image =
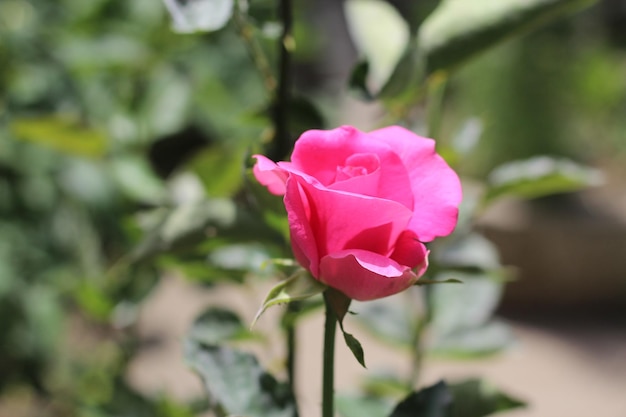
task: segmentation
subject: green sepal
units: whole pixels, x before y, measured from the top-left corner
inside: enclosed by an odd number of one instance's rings
[[[322,293],[328,288],[325,285],[314,279],[309,272],[303,269],[299,269],[292,276],[285,280],[280,282],[270,290],[254,318],[250,327],[253,327],[260,316],[270,307],[275,305],[288,303],[294,301],[303,300]]]

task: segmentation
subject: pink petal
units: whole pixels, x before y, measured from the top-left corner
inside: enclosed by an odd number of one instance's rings
[[[462,197],[461,182],[456,174],[439,155],[435,153],[435,142],[431,139],[421,137],[408,130],[398,126],[390,126],[370,133],[391,147],[400,157],[408,171],[414,196],[414,216],[411,221],[408,228],[414,231],[422,241],[432,241],[435,237],[449,235],[453,230],[456,224],[458,216],[458,206]]]
[[[316,178],[320,183],[329,188],[387,199],[399,202],[408,208],[413,209],[413,195],[409,192],[410,186],[410,178],[403,162],[389,145],[348,125],[336,129],[324,131],[320,130],[311,130],[304,133],[297,141],[291,158],[292,167],[280,165],[291,172],[299,171],[304,172]],[[345,176],[341,174],[343,168],[359,159],[369,158],[377,156],[379,169],[366,175],[346,180]],[[371,165],[371,160],[367,165]]]
[[[292,174],[291,178],[299,182],[310,206],[310,224],[317,243],[319,256],[347,249],[362,249],[386,255],[390,253],[400,233],[405,230],[411,216],[411,211],[403,205],[394,201],[327,189],[322,186],[308,183],[305,179]]]
[[[263,185],[266,186],[271,193],[277,195],[281,195],[285,194],[286,189],[285,185],[288,177],[288,172],[282,169],[274,162],[262,155],[252,155],[257,161],[253,168],[253,173],[258,181]]]
[[[311,211],[308,199],[302,188],[296,179],[292,178],[287,181],[286,192],[284,200],[289,222],[292,249],[298,262],[316,278],[319,274],[318,270],[319,264],[319,258],[316,239],[310,223],[311,215]]]
[[[420,242],[414,232],[406,229],[399,237],[395,244],[394,250],[390,257],[400,264],[412,268],[416,267],[424,263],[424,261],[427,257],[428,251],[423,243]]]
[[[385,297],[403,291],[415,283],[420,276],[407,267],[401,265],[389,258],[372,252],[361,250],[347,250],[324,256],[320,263],[320,281],[342,292],[347,296],[353,299],[364,301]]]

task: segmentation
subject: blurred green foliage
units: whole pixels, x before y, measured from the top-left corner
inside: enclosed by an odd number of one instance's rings
[[[175,269],[206,288],[225,282],[242,284],[250,276],[281,276],[281,266],[262,267],[272,259],[291,257],[285,213],[280,198],[269,195],[246,172],[249,154],[267,149],[275,135],[277,44],[280,29],[274,0],[251,1],[246,12],[239,2],[205,0],[205,7],[231,7],[210,33],[175,34],[164,4],[150,0],[3,0],[0,4],[0,384],[0,413],[14,398],[33,407],[23,415],[52,416],[143,416],[188,417],[211,404],[180,404],[164,395],[146,399],[123,379],[128,363],[140,349],[135,320],[141,303],[157,283],[164,269]],[[379,99],[396,123],[426,97],[441,128],[440,150],[452,164],[463,171],[485,175],[502,162],[548,153],[569,156],[605,156],[613,144],[624,148],[626,83],[623,78],[624,54],[603,45],[601,35],[580,41],[580,31],[563,24],[491,50],[463,68],[465,61],[520,30],[581,2],[535,0],[521,10],[493,8],[488,20],[468,20],[460,1],[423,1],[404,17],[382,4],[374,5],[405,35],[394,56],[379,56],[382,47],[360,30],[365,61],[355,69],[352,84],[372,99]],[[473,233],[471,222],[479,209],[504,194],[531,197],[581,188],[595,182],[595,173],[563,161],[548,159],[550,169],[537,176],[530,160],[496,170],[477,196],[467,195],[457,233],[433,248],[432,279],[460,278],[467,284],[432,285],[421,290],[427,314],[422,317],[405,304],[371,303],[359,316],[371,332],[402,348],[464,358],[496,353],[511,340],[505,328],[491,317],[507,277],[492,244]],[[215,385],[206,372],[227,372],[219,363],[226,357],[245,375],[260,376],[245,387],[250,408],[241,408],[226,385],[216,400],[233,412],[264,411],[292,414],[295,406],[288,388],[264,371],[252,356],[228,346],[231,340],[251,336],[233,312],[210,309],[192,326],[186,356],[209,388]],[[323,113],[311,101],[295,92],[288,98],[290,140],[306,129],[324,127]],[[310,60],[320,44],[305,21],[295,27],[298,56]],[[378,413],[391,413],[392,405],[374,386],[408,385],[394,377],[382,384],[369,383],[366,399]],[[320,292],[318,287],[288,285],[267,304]],[[303,314],[321,306],[319,302],[303,302],[282,317],[287,329]],[[470,123],[455,136],[447,126],[458,126],[470,116],[478,116],[485,131]],[[444,86],[449,79],[448,101],[432,99],[432,85]],[[483,384],[473,381],[452,386],[452,391],[481,391]],[[487,413],[520,405],[516,400],[494,405],[485,400]],[[433,337],[427,342],[420,339],[425,326],[431,326]],[[474,306],[460,308],[471,292]],[[593,22],[598,16],[591,14],[580,21]],[[341,399],[348,409],[358,403]]]

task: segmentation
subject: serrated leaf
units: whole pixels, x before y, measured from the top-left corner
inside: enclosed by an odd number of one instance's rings
[[[595,0],[476,0],[472,1],[462,0],[444,0],[424,22],[419,31],[419,47],[426,57],[428,74],[440,70],[450,71],[463,62],[507,38],[587,5],[592,4]]]
[[[449,417],[482,417],[509,410],[524,407],[525,403],[500,391],[492,385],[480,379],[470,379],[465,381],[449,385],[453,398],[453,403],[450,412]]]
[[[340,326],[344,337],[344,341],[351,351],[359,363],[366,369],[364,358],[364,351],[360,342],[351,334],[344,331],[343,326]]]
[[[179,0],[163,0],[172,18],[172,23],[174,31],[181,33],[191,33],[199,31],[215,31],[220,29],[226,25],[233,14],[234,0],[189,0],[185,1]]]
[[[238,315],[231,311],[223,308],[212,307],[208,309],[195,319],[188,333],[187,337],[191,340],[210,345],[217,345],[227,341],[240,339],[250,337],[250,332],[246,329]]]
[[[544,156],[540,156],[520,161],[511,162],[500,166],[493,170],[488,179],[488,188],[483,199],[484,206],[503,196],[513,196],[523,198],[535,198],[552,194],[570,192],[601,184],[603,180],[602,174],[599,170],[586,167],[565,159],[556,159]]]
[[[303,300],[322,293],[328,288],[326,286],[313,278],[308,271],[301,269],[288,279],[281,282],[271,289],[266,297],[252,322],[251,326],[252,328],[258,319],[269,307],[294,301]]]
[[[445,382],[441,381],[431,386],[425,388],[417,392],[413,392],[398,404],[389,417],[448,417],[448,413],[452,404],[453,399],[452,394]]]
[[[253,355],[223,346],[214,346],[202,344],[192,340],[187,340],[185,344],[185,358],[191,368],[199,374],[207,391],[212,408],[220,410],[227,415],[238,415],[250,417],[293,417],[296,407],[294,398],[287,384],[279,382],[271,375],[262,369]]]
[[[396,10],[390,4],[380,0],[347,0],[345,4],[345,12],[349,30],[354,41],[361,54],[368,60],[367,83],[367,90],[375,92],[380,91],[390,77],[405,52],[410,39],[409,25]]]

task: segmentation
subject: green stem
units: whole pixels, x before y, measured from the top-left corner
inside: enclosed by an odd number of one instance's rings
[[[293,318],[300,309],[300,302],[295,301],[288,304],[286,315],[287,318],[285,327],[286,339],[287,357],[286,362],[288,382],[292,391],[295,392],[295,374],[296,352],[296,319]]]
[[[266,91],[270,97],[275,94],[277,83],[272,70],[265,53],[253,34],[255,30],[252,24],[248,20],[244,13],[240,9],[238,1],[234,9],[233,20],[235,27],[245,46],[256,68],[260,74]]]
[[[423,300],[424,310],[416,325],[412,340],[413,344],[413,353],[411,371],[407,384],[409,389],[412,390],[419,384],[419,380],[422,368],[422,364],[424,356],[423,338],[424,332],[432,320],[431,308],[429,302],[429,288],[423,288],[419,295],[421,296]]]
[[[324,297],[326,310],[324,337],[323,362],[323,374],[322,397],[322,417],[334,417],[334,353],[337,318],[330,305],[328,298],[325,293]]]
[[[283,27],[279,45],[278,82],[274,106],[274,119],[275,137],[274,148],[271,157],[275,160],[280,160],[286,157],[291,150],[292,145],[289,128],[289,109],[291,102],[291,67],[292,59],[291,54],[294,48],[293,31],[293,13],[292,0],[280,0],[278,8],[279,18]]]

